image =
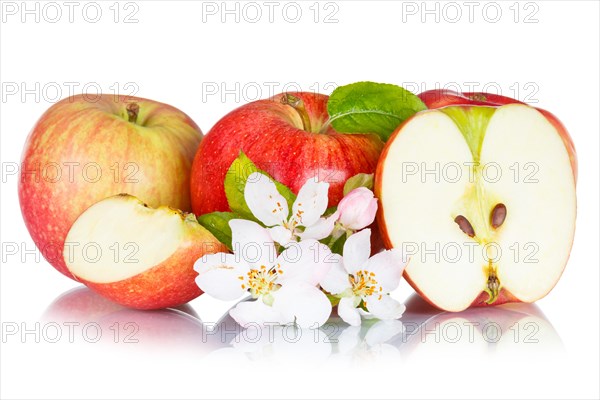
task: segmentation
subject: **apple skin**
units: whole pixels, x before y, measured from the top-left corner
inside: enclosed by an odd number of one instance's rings
[[[476,92],[467,92],[461,93],[445,89],[435,89],[420,93],[418,96],[430,110],[453,105],[470,105],[493,106],[498,106],[508,104],[526,104],[518,100],[504,96],[490,93]]]
[[[457,93],[449,90],[437,89],[424,92],[418,96],[430,110],[450,106],[499,106],[507,104],[526,104],[515,99],[495,94],[476,92]],[[575,182],[577,182],[577,157],[573,141],[565,127],[556,116],[545,110],[536,108],[557,130],[569,155]],[[469,307],[477,307],[494,306],[509,303],[518,303],[522,302],[507,290],[502,288],[493,304],[487,304],[488,294],[483,290]],[[376,222],[385,248],[390,250],[392,247],[384,220],[383,209],[381,200],[379,200]],[[421,297],[434,307],[440,308],[428,298],[411,279],[406,269],[402,276]],[[382,172],[383,162],[379,162],[375,175],[374,188],[375,197],[381,198],[381,188],[379,176]],[[413,115],[397,127],[388,140],[389,144],[400,131],[405,124],[409,123]],[[386,146],[381,153],[380,160],[385,160],[390,146]]]
[[[306,180],[317,174],[320,179],[329,182],[329,206],[336,205],[343,196],[343,187],[346,180],[358,173],[374,173],[383,143],[375,134],[340,134],[329,126],[324,133],[317,133],[327,121],[327,95],[303,92],[295,92],[290,94],[301,100],[312,127],[312,131],[305,130],[299,112],[293,107],[282,102],[287,94],[279,94],[269,99],[256,101],[242,106],[223,117],[206,135],[199,148],[192,167],[191,187],[192,209],[198,215],[212,212],[229,210],[224,188],[226,172],[241,150],[261,169],[297,193]]]
[[[202,133],[198,127],[186,114],[169,105],[141,98],[126,96],[101,95],[97,101],[91,102],[81,95],[64,99],[50,107],[38,121],[29,135],[22,154],[21,173],[18,192],[21,209],[25,224],[35,244],[47,260],[61,273],[73,279],[64,262],[62,252],[66,235],[76,218],[87,208],[103,198],[125,192],[135,195],[154,207],[165,205],[191,212],[189,185],[191,164],[196,150],[202,138]],[[132,102],[139,106],[138,123],[129,122],[126,108]],[[56,175],[56,166],[60,168],[60,179]],[[97,171],[101,174],[97,181]],[[73,172],[69,173],[69,164]]]

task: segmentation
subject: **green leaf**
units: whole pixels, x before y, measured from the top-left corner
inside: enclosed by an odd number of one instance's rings
[[[227,172],[224,183],[225,191],[229,206],[232,211],[240,215],[242,218],[257,221],[246,203],[244,196],[244,190],[249,176],[255,172],[259,172],[263,174],[273,181],[278,191],[287,201],[289,209],[291,213],[293,203],[297,196],[286,186],[275,180],[268,174],[260,169],[241,151],[239,155],[234,161]]]
[[[211,233],[230,250],[232,250],[232,232],[228,222],[233,219],[241,218],[241,216],[231,212],[212,212],[214,213],[205,214],[197,218],[199,223]]]
[[[333,242],[330,246],[331,251],[336,254],[343,255],[343,248],[348,236],[345,234],[343,234]]]
[[[345,183],[343,190],[343,194],[344,196],[353,190],[359,187],[364,187],[370,190],[374,189],[373,188],[373,174],[368,174],[360,173],[348,179]]]
[[[379,135],[383,141],[387,140],[392,132],[404,121],[416,113],[428,109],[418,97],[402,87],[396,85],[370,82],[359,82],[335,88],[328,101],[327,107],[330,118],[329,122],[338,132],[347,133],[374,133]]]
[[[331,206],[333,207],[328,207],[325,211],[323,215],[324,218],[328,217],[335,213],[337,210],[337,206]]]

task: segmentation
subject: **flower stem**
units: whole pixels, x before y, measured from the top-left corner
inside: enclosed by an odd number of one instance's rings
[[[348,229],[337,223],[336,223],[330,239],[327,245],[331,249],[336,242],[344,235],[346,235],[346,239],[354,232],[350,229]]]

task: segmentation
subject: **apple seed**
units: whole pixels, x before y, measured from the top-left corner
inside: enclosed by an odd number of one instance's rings
[[[454,222],[458,224],[459,228],[466,234],[470,237],[474,237],[475,233],[473,228],[471,224],[468,220],[468,219],[461,215],[458,215],[454,220]]]
[[[505,205],[501,203],[498,203],[493,209],[491,213],[490,220],[491,218],[491,226],[495,229],[496,229],[502,225],[506,218],[507,214],[507,210]]]

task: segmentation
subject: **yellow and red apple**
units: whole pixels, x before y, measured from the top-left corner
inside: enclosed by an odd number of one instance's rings
[[[103,95],[93,101],[79,95],[64,99],[48,109],[33,128],[24,147],[19,192],[20,204],[25,223],[36,245],[44,256],[58,271],[72,278],[63,260],[62,251],[66,235],[74,221],[85,209],[105,197],[125,192],[137,196],[153,207],[166,205],[186,211],[191,211],[189,186],[191,163],[202,136],[200,129],[185,113],[169,105],[136,97]]]

